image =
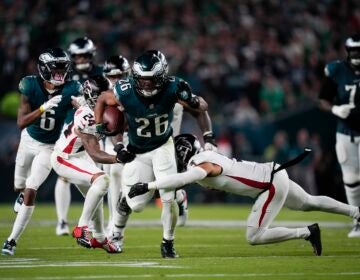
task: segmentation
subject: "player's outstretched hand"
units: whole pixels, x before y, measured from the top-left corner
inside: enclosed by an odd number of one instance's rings
[[[132,197],[138,196],[144,194],[149,191],[147,183],[138,183],[134,185],[132,185],[130,190],[128,194],[129,198],[134,198]]]
[[[135,156],[137,156],[133,153],[128,151],[121,142],[120,142],[115,145],[114,150],[117,153],[116,158],[118,162],[118,163],[122,163],[124,164],[130,162],[135,159]]]
[[[47,111],[52,108],[57,107],[59,103],[60,103],[62,99],[62,95],[57,95],[53,97],[40,106],[40,111],[43,112]]]

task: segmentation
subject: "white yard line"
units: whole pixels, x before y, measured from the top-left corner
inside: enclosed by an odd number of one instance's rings
[[[244,273],[228,274],[226,273],[216,274],[169,274],[161,275],[161,278],[182,278],[187,279],[210,278],[226,278],[224,279],[245,277],[249,278],[270,277],[292,277],[296,278],[300,276],[308,276],[310,280],[317,276],[353,276],[360,275],[360,271],[356,271],[352,272],[316,273],[311,272],[307,273]],[[28,277],[25,279],[44,280],[52,280],[75,279],[115,279],[138,278],[148,278],[159,279],[159,275],[155,274],[118,274],[116,275],[91,275],[71,276],[41,277],[43,276],[33,277]],[[15,278],[0,278],[3,280],[19,280],[19,278]]]

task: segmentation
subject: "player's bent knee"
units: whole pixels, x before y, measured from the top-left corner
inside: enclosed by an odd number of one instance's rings
[[[260,235],[257,228],[249,227],[248,226],[246,235],[247,241],[250,245],[257,245],[261,243],[260,240]]]
[[[138,213],[143,211],[147,204],[148,203],[140,203],[132,204],[130,201],[130,205],[129,205],[132,211],[133,211]]]

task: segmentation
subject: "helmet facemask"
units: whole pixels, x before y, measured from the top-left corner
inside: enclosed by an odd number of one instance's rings
[[[71,67],[71,63],[70,59],[66,53],[60,49],[54,49],[47,52],[43,53],[39,56],[38,65],[38,70],[41,77],[46,81],[56,86],[64,85],[66,77],[69,72]]]
[[[166,75],[164,67],[159,57],[153,54],[149,53],[145,53],[137,58],[134,63],[132,70],[133,76],[135,83],[135,87],[138,94],[146,98],[154,97],[156,95],[161,91],[165,83]]]

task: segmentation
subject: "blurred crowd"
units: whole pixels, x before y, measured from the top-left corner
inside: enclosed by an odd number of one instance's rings
[[[97,48],[96,62],[101,64],[111,54],[121,54],[131,61],[146,49],[159,49],[167,56],[171,72],[187,80],[197,94],[204,96],[210,105],[210,112],[220,148],[229,155],[268,160],[277,159],[283,161],[294,153],[294,148],[286,153],[275,151],[280,142],[288,141],[285,131],[278,131],[259,146],[255,145],[247,133],[243,133],[243,128],[256,126],[262,123],[275,121],[295,113],[302,113],[315,105],[325,62],[344,57],[343,43],[346,37],[360,31],[360,2],[349,0],[290,1],[272,0],[223,1],[213,0],[131,0],[83,0],[77,1],[27,0],[5,0],[0,2],[0,96],[1,100],[0,109],[3,114],[16,115],[10,108],[16,107],[16,101],[12,100],[20,78],[26,75],[36,73],[36,61],[40,52],[50,46],[59,46],[66,49],[73,40],[85,35],[93,40]],[[321,135],[311,133],[305,128],[296,132],[292,146],[303,145],[297,141],[312,141],[321,155]],[[315,155],[311,164],[316,164],[320,156]],[[287,146],[281,143],[282,150]]]

